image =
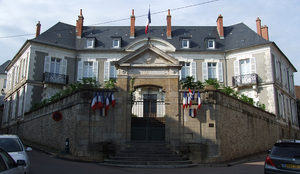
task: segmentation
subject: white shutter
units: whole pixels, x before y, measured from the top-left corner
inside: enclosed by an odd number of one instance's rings
[[[240,75],[239,62],[239,60],[235,60],[234,63],[234,75],[236,76]]]
[[[181,73],[182,70],[179,70],[179,80],[183,79],[182,78]]]
[[[61,68],[62,66],[61,74],[66,75],[67,75],[67,60],[66,59],[62,59],[62,64]]]
[[[77,81],[81,81],[81,80],[83,77],[83,61],[79,61],[78,64],[78,70],[77,77]]]
[[[219,82],[223,82],[223,69],[222,62],[218,62],[217,64],[218,72],[218,80]]]
[[[93,77],[96,77],[96,81],[98,81],[98,63],[99,62],[95,61],[93,63]]]
[[[251,57],[253,58],[250,58],[250,64],[251,68],[250,73],[253,74],[251,73],[256,73],[256,61],[255,57]]]
[[[198,81],[197,80],[197,75],[196,62],[191,62],[191,74],[194,78],[194,82]]]
[[[208,68],[207,70],[208,65],[207,62],[202,62],[202,68],[203,78],[203,82],[205,82],[205,80],[208,80]]]
[[[104,64],[104,81],[110,80],[109,79],[109,72],[110,62],[109,61],[105,61]]]
[[[50,72],[51,58],[50,56],[45,56],[44,70],[44,72]]]
[[[19,93],[19,103],[18,112],[18,116],[21,116],[22,114],[23,99],[23,90],[21,89]]]

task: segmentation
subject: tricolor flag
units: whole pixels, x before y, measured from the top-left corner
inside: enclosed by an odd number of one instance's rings
[[[189,89],[188,103],[189,107],[191,107],[192,103],[193,94],[191,90]]]
[[[196,117],[196,109],[189,109],[189,116],[194,117],[192,118]]]
[[[201,103],[200,92],[198,90],[198,109],[202,108],[201,107]]]
[[[149,26],[149,25],[151,22],[150,8],[149,6],[149,9],[147,21],[146,25],[145,34],[147,34]]]
[[[94,112],[97,108],[98,100],[97,93],[98,92],[95,92],[92,102],[91,106]]]
[[[105,116],[107,116],[107,112],[109,108],[109,93],[107,92],[106,100],[105,105]]]
[[[98,109],[100,110],[103,106],[103,100],[102,100],[100,91],[97,93],[99,94],[98,97]]]
[[[183,94],[183,108],[184,110],[187,106],[187,93],[185,91]]]
[[[105,111],[104,102],[105,104],[104,97],[104,91],[102,91],[102,96],[99,97],[101,97],[102,103],[102,108],[100,108],[100,115],[103,116],[107,116],[105,115]],[[98,94],[100,95],[100,93]]]
[[[110,97],[112,105],[112,107],[114,107],[116,103],[115,104],[115,100],[113,92],[111,92],[111,96]]]

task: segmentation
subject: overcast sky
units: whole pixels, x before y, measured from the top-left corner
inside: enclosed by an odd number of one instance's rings
[[[42,33],[60,21],[74,26],[81,8],[84,16],[84,25],[99,25],[130,26],[130,21],[129,19],[133,8],[135,12],[137,26],[145,26],[147,17],[142,15],[148,14],[149,4],[152,13],[150,26],[157,26],[166,25],[166,20],[167,10],[171,8],[172,22],[172,26],[216,26],[216,19],[220,13],[223,17],[224,26],[232,25],[243,22],[256,32],[256,20],[259,16],[262,25],[267,25],[269,29],[269,37],[270,41],[274,41],[281,50],[289,59],[297,70],[300,71],[300,61],[299,57],[300,43],[300,0],[153,0],[149,1],[137,0],[0,0],[0,64],[13,58],[27,39],[31,39],[35,37],[36,22],[40,21]],[[300,74],[298,71],[295,75],[295,84],[300,86]]]

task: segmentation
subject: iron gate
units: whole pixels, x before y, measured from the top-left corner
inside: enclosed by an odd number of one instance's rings
[[[134,141],[165,141],[165,118],[164,116],[165,112],[165,108],[164,101],[157,101],[156,96],[154,95],[147,95],[144,99],[143,101],[135,101],[133,104],[132,108],[131,129],[131,140]]]

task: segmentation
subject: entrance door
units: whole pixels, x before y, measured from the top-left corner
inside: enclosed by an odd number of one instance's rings
[[[135,108],[140,108],[141,104],[142,104],[143,112],[143,116],[135,115],[132,118],[131,124],[132,122],[131,137],[132,141],[164,141],[165,139],[165,118],[163,117],[157,117],[157,105],[163,104],[163,102],[158,102],[157,99],[157,95],[155,94],[144,94],[143,98],[145,99],[142,101],[135,101],[134,104]],[[137,112],[135,113],[139,113],[141,112]]]

